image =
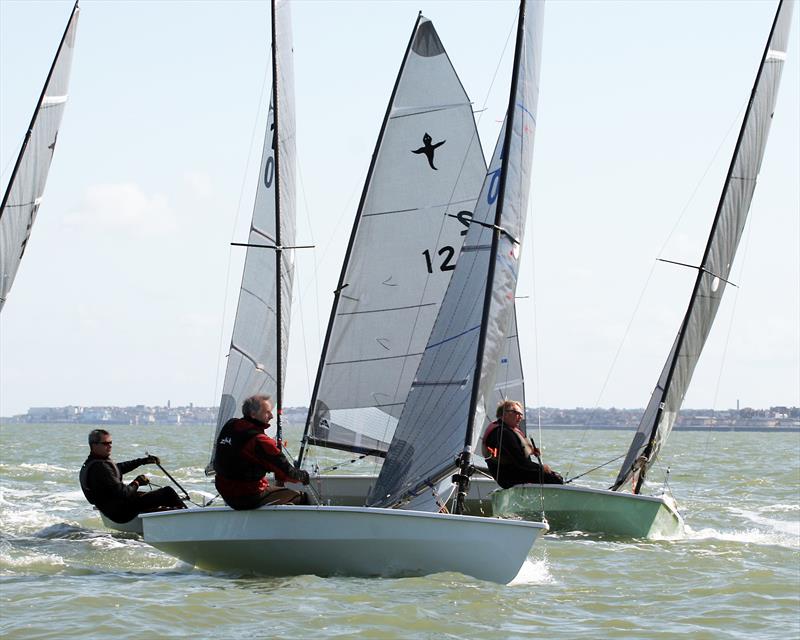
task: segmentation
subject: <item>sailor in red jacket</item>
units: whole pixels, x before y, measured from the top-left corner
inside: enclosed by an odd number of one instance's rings
[[[229,420],[222,428],[217,438],[214,457],[215,485],[219,493],[229,506],[238,510],[254,509],[266,504],[309,504],[307,494],[283,487],[271,488],[266,477],[267,472],[273,472],[279,485],[287,481],[300,482],[306,486],[309,482],[309,474],[304,470],[296,469],[282,453],[276,441],[265,434],[273,415],[272,410],[273,406],[270,396],[257,395],[244,400],[242,407],[243,418]]]

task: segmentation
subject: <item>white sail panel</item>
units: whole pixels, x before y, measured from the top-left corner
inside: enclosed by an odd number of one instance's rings
[[[244,399],[255,394],[276,395],[278,383],[278,366],[284,372],[288,345],[293,274],[293,251],[279,250],[281,246],[292,247],[295,243],[295,181],[296,169],[293,61],[289,2],[274,0],[274,65],[273,94],[270,104],[248,244],[246,256],[214,440],[224,424],[237,413]],[[277,303],[279,294],[281,299],[280,326],[280,347],[277,340],[278,330]],[[213,458],[206,471],[212,468]]]
[[[793,0],[780,3],[744,120],[692,295],[680,330],[613,488],[617,490],[630,489],[638,493],[647,471],[655,461],[674,424],[719,306],[746,221],[761,165],[774,110],[787,47],[793,7]]]
[[[24,141],[0,208],[0,310],[2,310],[21,262],[41,203],[47,177],[56,146],[59,128],[67,99],[67,93],[79,13],[77,3],[73,10]]]
[[[504,400],[511,399],[519,401],[525,407],[525,397],[523,373],[519,343],[516,309],[511,312],[511,324],[506,333],[503,349],[498,359],[495,378],[494,393],[486,395],[486,401],[485,412],[488,417],[493,418],[497,405]]]
[[[493,399],[497,366],[514,326],[514,299],[527,207],[538,96],[543,3],[533,1],[526,10],[523,3],[520,16],[522,32],[516,55],[509,112],[499,137],[471,224],[454,272],[379,477],[367,503],[373,506],[410,506],[423,509],[424,495],[413,502],[408,502],[427,491],[455,468],[457,458],[464,449],[470,421],[475,425],[468,445],[473,447],[485,423],[485,406]],[[487,295],[491,295],[485,343],[481,345],[479,340]],[[474,383],[476,374],[480,377],[477,387]],[[468,415],[474,404],[475,416]]]
[[[350,253],[341,278],[341,290],[335,303],[311,412],[307,440],[311,443],[353,450],[383,452],[388,445],[455,264],[486,169],[475,126],[471,105],[431,22],[420,15],[402,64],[351,237]]]

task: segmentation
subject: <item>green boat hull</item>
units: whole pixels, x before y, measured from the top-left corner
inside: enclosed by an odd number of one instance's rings
[[[521,485],[492,493],[493,515],[503,517],[515,517],[533,521],[540,521],[545,517],[552,532],[580,531],[586,533],[635,538],[668,538],[680,536],[683,530],[683,520],[677,510],[673,500],[668,496],[662,497],[645,496],[570,485]]]

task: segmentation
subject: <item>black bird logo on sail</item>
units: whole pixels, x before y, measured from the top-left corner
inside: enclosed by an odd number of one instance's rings
[[[424,154],[428,161],[429,166],[434,170],[438,170],[433,164],[435,150],[446,142],[445,140],[432,144],[432,137],[426,132],[423,137],[423,146],[415,150],[411,150],[413,154]]]

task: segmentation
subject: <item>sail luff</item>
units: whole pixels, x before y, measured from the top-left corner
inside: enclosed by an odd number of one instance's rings
[[[613,488],[618,491],[630,485],[634,493],[640,493],[648,470],[655,461],[673,426],[718,308],[745,224],[765,148],[787,45],[794,0],[780,0],[761,59],[729,167],[685,316],[669,356]]]
[[[3,307],[15,277],[37,212],[39,200],[43,193],[50,162],[43,169],[44,176],[40,185],[32,185],[32,193],[21,201],[30,203],[31,211],[25,229],[18,225],[16,229],[11,227],[15,224],[6,217],[12,192],[18,185],[17,180],[40,115],[45,107],[63,107],[66,102],[66,92],[71,64],[71,57],[80,9],[76,0],[58,46],[32,115],[0,205],[0,312]],[[66,67],[62,93],[57,99],[49,101],[47,94],[56,69],[62,62]],[[55,136],[51,146],[54,152],[61,115],[54,124]],[[62,58],[63,46],[69,42],[68,57]],[[18,251],[20,252],[18,258],[11,255]]]

